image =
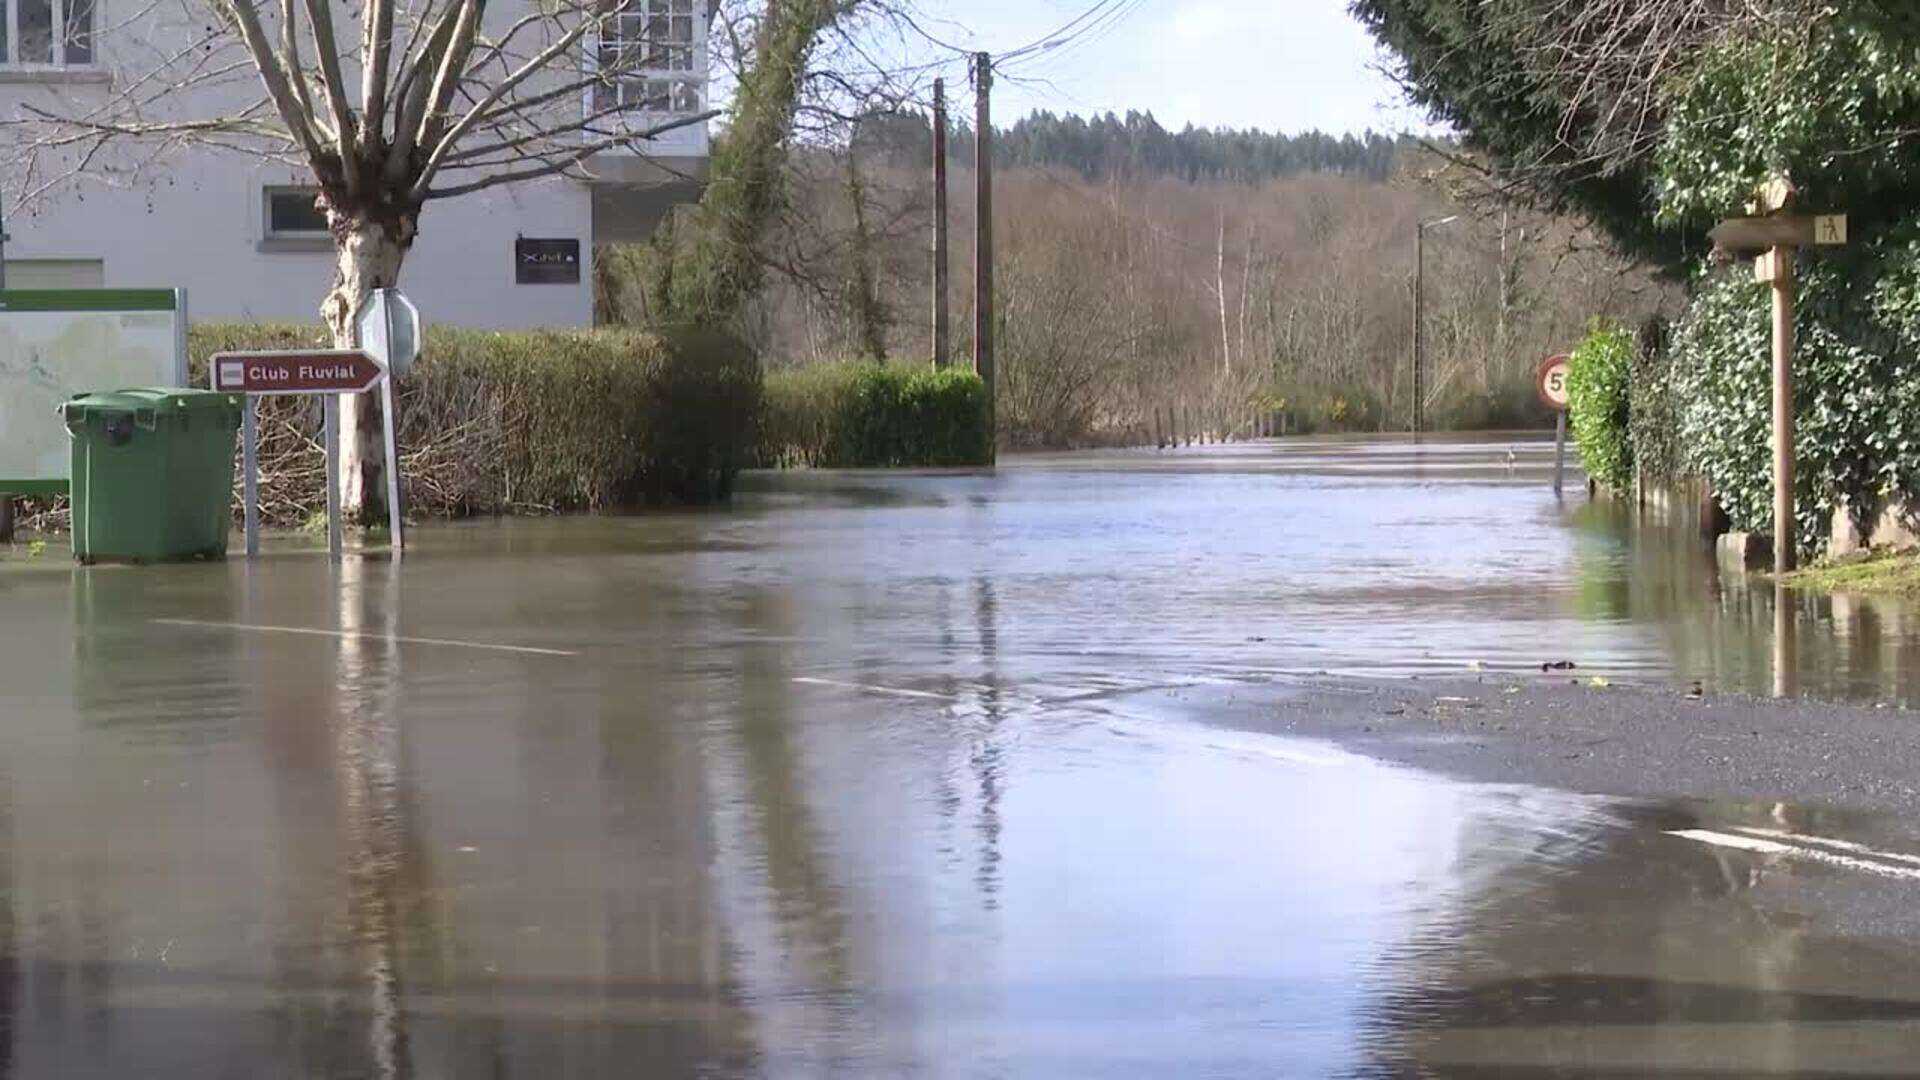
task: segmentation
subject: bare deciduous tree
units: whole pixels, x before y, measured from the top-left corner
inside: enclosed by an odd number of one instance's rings
[[[490,7],[486,0],[279,0],[187,0],[182,5],[154,3],[98,30],[96,48],[111,59],[116,78],[108,92],[49,95],[1,122],[16,147],[19,196],[30,199],[54,192],[92,170],[153,168],[175,150],[219,150],[285,161],[311,174],[335,245],[335,274],[320,309],[337,346],[356,345],[355,321],[369,290],[395,284],[428,202],[552,175],[587,177],[595,155],[618,148],[645,153],[649,140],[716,115],[701,108],[691,19],[706,16],[687,3],[685,19],[639,0],[541,0]],[[358,512],[379,479],[371,445],[373,399],[347,401],[343,495],[350,512]],[[662,70],[687,72],[684,79],[661,78]]]

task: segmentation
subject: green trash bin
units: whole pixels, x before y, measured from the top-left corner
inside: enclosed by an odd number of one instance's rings
[[[144,388],[78,396],[61,406],[71,443],[72,548],[79,562],[114,561],[145,562],[225,557],[231,525],[231,493],[235,436],[242,415],[239,396],[192,389]]]

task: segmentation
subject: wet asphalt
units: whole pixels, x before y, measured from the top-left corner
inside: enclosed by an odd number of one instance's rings
[[[1714,576],[1696,542],[1548,492],[1540,443],[1324,441],[1016,459],[994,474],[753,475],[730,511],[422,527],[404,561],[357,555],[336,568],[291,537],[255,564],[72,569],[53,551],[0,564],[0,1076],[1692,1076],[1913,1075],[1920,1060],[1920,822],[1909,777],[1919,643],[1901,606],[1774,596]],[[1780,598],[1796,627],[1788,649],[1771,635]]]

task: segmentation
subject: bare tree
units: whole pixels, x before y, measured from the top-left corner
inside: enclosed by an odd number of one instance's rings
[[[587,177],[595,156],[615,148],[645,153],[649,140],[716,115],[699,107],[694,3],[649,5],[643,0],[543,0],[490,7],[485,0],[279,0],[188,0],[180,7],[155,3],[99,30],[97,48],[114,59],[117,79],[106,94],[51,95],[1,122],[17,147],[21,197],[43,196],[94,169],[136,170],[178,149],[221,150],[288,162],[310,173],[335,246],[335,277],[319,308],[337,346],[356,345],[356,318],[370,290],[395,284],[428,202],[547,176]],[[349,512],[358,512],[379,476],[368,450],[377,420],[369,397],[346,402],[343,493]]]

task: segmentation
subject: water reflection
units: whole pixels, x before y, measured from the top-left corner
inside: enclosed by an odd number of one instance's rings
[[[1793,876],[1795,868],[1719,848],[1689,849],[1664,830],[1702,825],[1818,831],[1833,824],[1820,814],[1770,804],[1703,807],[1623,807],[1622,818],[1654,828],[1626,828],[1601,816],[1574,822],[1577,858],[1510,862],[1475,879],[1387,956],[1373,978],[1380,990],[1367,1009],[1368,1076],[1714,1076],[1878,1074],[1899,1060],[1920,1030],[1920,978],[1904,957],[1823,937],[1802,914],[1753,901],[1756,890],[1773,875]]]
[[[1771,888],[1835,873],[1669,836],[1700,821],[1846,834],[1858,824],[1783,808],[1628,807],[1547,792],[1454,784],[1289,740],[1188,727],[1147,709],[1137,689],[1296,678],[1322,669],[1404,674],[1526,668],[1568,657],[1590,671],[1768,690],[1783,672],[1808,693],[1906,692],[1916,631],[1902,606],[1777,594],[1720,581],[1697,540],[1552,500],[1544,451],[1436,441],[1058,457],[988,475],[755,477],[732,512],[422,528],[403,564],[288,558],[236,565],[0,575],[0,1062],[19,1075],[579,1076],[1552,1075],[1873,1067],[1913,1041],[1913,965],[1833,940]]]

